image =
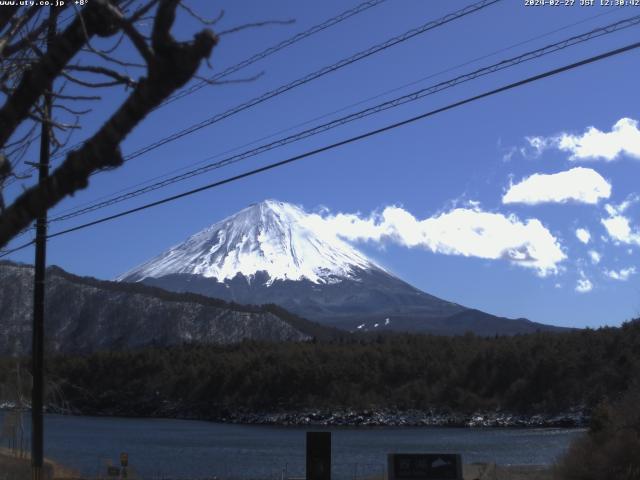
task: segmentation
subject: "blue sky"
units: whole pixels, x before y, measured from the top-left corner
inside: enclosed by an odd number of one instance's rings
[[[77,274],[110,279],[192,234],[255,201],[272,198],[300,205],[311,212],[325,207],[331,215],[345,214],[353,223],[369,221],[379,229],[375,235],[352,234],[354,244],[397,275],[431,294],[491,313],[568,326],[616,325],[640,315],[640,267],[635,273],[640,245],[640,204],[635,197],[640,156],[634,121],[640,120],[637,72],[640,53],[635,51],[495,96],[300,162],[115,221],[49,241],[48,261]],[[525,7],[523,1],[505,0],[493,6],[398,45],[133,160],[120,169],[93,177],[89,188],[55,207],[52,215],[319,117],[333,118],[620,19],[640,14],[639,7]],[[126,153],[364,49],[471,3],[460,1],[390,0],[235,74],[238,79],[264,72],[255,82],[208,86],[151,114],[122,145]],[[86,216],[50,227],[52,232],[207,183],[427,111],[513,81],[636,41],[640,27],[634,27],[445,91],[418,101]],[[210,75],[358,3],[343,1],[303,2],[279,1],[215,2],[226,13],[217,30],[266,19],[295,19],[295,24],[268,26],[223,36],[203,74]],[[116,89],[83,120],[83,134],[90,134],[125,93]],[[187,39],[199,26],[182,13],[176,27],[176,36]],[[463,238],[465,232],[478,232],[476,222],[486,222],[490,241]],[[416,219],[411,225],[385,220],[385,209]],[[209,0],[189,2],[200,13],[217,14]],[[12,259],[32,263],[32,249],[13,254]],[[589,232],[588,244],[576,236],[578,228]],[[454,67],[488,55],[485,59],[458,68]],[[6,193],[14,196],[20,186]]]

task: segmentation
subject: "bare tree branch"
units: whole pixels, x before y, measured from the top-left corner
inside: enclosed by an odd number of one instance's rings
[[[83,101],[97,101],[102,99],[102,97],[97,95],[69,95],[58,93],[52,93],[52,97],[57,100]]]
[[[193,10],[193,9],[183,3],[180,3],[179,6],[195,19],[205,25],[213,26],[219,22],[224,16],[225,12],[224,10],[220,10],[220,13],[215,17],[211,19],[207,19]]]
[[[76,65],[73,65],[66,67],[66,70],[70,70],[82,72],[86,72],[95,74],[99,75],[103,75],[111,78],[119,83],[124,84],[131,87],[135,86],[137,82],[130,77],[114,70],[105,67],[97,66]]]
[[[70,114],[78,116],[84,115],[89,113],[93,110],[91,109],[79,110],[75,110],[65,105],[59,104],[54,104],[51,108],[58,109],[65,111]]]
[[[125,68],[131,68],[146,69],[146,65],[144,64],[124,61],[116,58],[110,55],[104,51],[99,51],[91,50],[83,48],[82,51],[96,55],[108,62]]]
[[[84,80],[78,78],[64,71],[61,74],[62,76],[71,82],[78,85],[89,88],[100,88],[118,86],[123,85],[130,86],[136,82],[130,81],[115,80],[104,82],[96,82]]]
[[[81,19],[76,18],[70,26],[53,40],[47,52],[31,69],[27,70],[13,93],[7,100],[0,110],[0,146],[4,145],[18,126],[26,117],[46,88],[61,72],[64,67],[80,50],[86,42],[85,30]],[[83,9],[85,26],[87,35],[108,35],[113,32],[113,20],[109,10],[105,6],[108,0],[95,0]]]
[[[99,130],[78,149],[69,153],[63,163],[43,182],[25,191],[0,215],[0,248],[15,235],[24,229],[38,216],[67,196],[87,187],[90,175],[97,170],[118,167],[123,161],[119,145],[144,117],[177,89],[184,85],[196,72],[202,61],[209,56],[218,39],[210,30],[204,30],[195,35],[191,42],[176,42],[170,32],[179,0],[160,0],[153,27],[152,42],[153,57],[149,63],[146,78],[142,77],[127,99]],[[95,20],[87,15],[86,23],[89,30]],[[64,64],[55,71],[60,74]],[[82,30],[77,23],[73,28]]]
[[[121,24],[124,31],[127,36],[132,42],[136,49],[148,65],[153,59],[153,51],[149,47],[147,43],[147,39],[137,30],[133,26],[129,21],[122,19]]]
[[[232,84],[249,83],[255,81],[264,75],[264,70],[252,76],[241,78],[222,80],[212,80],[209,78],[203,77],[199,75],[194,75],[194,79],[200,80],[209,84],[210,85],[219,85]]]
[[[68,145],[70,141],[73,134],[74,129],[69,129],[67,133],[67,137],[62,141],[58,141],[54,131],[55,145],[51,152],[51,155],[54,155],[60,151]],[[75,125],[79,126],[79,115],[76,116]],[[81,115],[87,112],[81,112]]]
[[[295,23],[295,19],[290,19],[288,20],[273,20],[257,22],[249,23],[237,26],[223,31],[218,33],[218,37],[235,33],[239,32],[243,30],[271,25],[289,25]]]
[[[0,153],[0,213],[4,213],[5,209],[5,205],[1,187],[3,186],[6,179],[11,175],[12,171],[11,164],[7,157]]]
[[[5,145],[5,149],[11,148],[16,145],[20,144],[26,141],[34,133],[37,126],[34,122],[31,126],[27,131],[22,137],[19,137],[12,142],[8,143]]]
[[[14,17],[15,13],[19,10],[19,5],[12,5],[4,6],[0,11],[0,32],[9,24]]]
[[[46,31],[47,26],[47,22],[43,21],[34,29],[29,32],[26,36],[10,45],[6,45],[4,48],[0,43],[0,56],[5,57],[9,57],[32,44]]]
[[[120,45],[125,37],[124,31],[123,33],[122,31],[114,43],[114,45],[108,48],[104,48],[100,51],[107,55],[112,53],[117,50]]]
[[[60,130],[77,129],[81,127],[76,124],[68,124],[59,122],[55,120],[44,115],[45,114],[38,107],[36,110],[37,113],[30,113],[28,117],[40,124],[44,124],[49,126],[52,128],[56,128]]]
[[[134,23],[139,20],[147,13],[157,4],[159,0],[150,0],[149,2],[141,7],[135,12],[133,14],[128,20],[130,23]]]
[[[9,42],[11,42],[17,33],[21,30],[23,26],[27,24],[32,17],[38,12],[38,8],[34,6],[26,10],[25,13],[15,19],[10,30],[4,34],[0,40],[0,58],[10,55],[4,51],[9,48]],[[35,30],[46,28],[47,22],[42,22],[40,26]]]

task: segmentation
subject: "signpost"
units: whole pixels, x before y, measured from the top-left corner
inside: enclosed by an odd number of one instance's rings
[[[108,466],[107,469],[107,475],[110,477],[119,477],[120,475],[120,468],[116,466],[117,467],[112,466]]]
[[[438,454],[431,453],[427,454],[388,454],[388,480],[463,480],[462,471],[462,460],[460,454]]]
[[[121,473],[121,478],[124,478],[123,479],[128,477],[128,473],[127,469],[128,465],[128,455],[126,452],[122,452],[120,455]]]
[[[306,480],[331,480],[331,432],[307,432],[306,437]]]
[[[119,458],[120,462],[120,466],[107,465],[107,477],[117,477],[121,479],[124,479],[128,477],[128,473],[127,469],[128,465],[128,454],[125,452],[121,452]],[[108,462],[111,463],[111,461]]]

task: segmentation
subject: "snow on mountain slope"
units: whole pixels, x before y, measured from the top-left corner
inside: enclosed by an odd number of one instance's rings
[[[308,322],[298,320],[277,310],[231,305],[210,298],[168,292],[142,285],[111,282],[75,276],[53,265],[47,269],[46,278],[45,310],[46,348],[53,353],[89,353],[100,351],[135,349],[153,346],[172,346],[198,344],[231,344],[246,340],[269,341],[304,341],[317,334],[331,334]],[[33,309],[33,293],[34,271],[32,266],[0,261],[0,356],[27,355],[31,348],[31,313]]]
[[[443,334],[459,334],[469,331],[484,335],[523,333],[553,328],[522,319],[512,320],[493,316],[425,293],[387,272],[354,248],[327,230],[320,215],[307,213],[297,206],[272,200],[267,200],[250,206],[198,233],[176,246],[121,276],[118,280],[126,282],[140,282],[174,292],[190,292],[241,304],[275,304],[306,319],[348,331],[389,330]],[[430,275],[441,275],[446,272],[434,272]]]
[[[316,284],[334,283],[343,278],[352,278],[357,270],[382,269],[349,245],[335,236],[321,231],[317,226],[318,216],[306,213],[297,206],[273,200],[267,200],[250,206],[194,235],[181,244],[176,246],[119,277],[121,281],[141,281],[147,278],[157,278],[174,274],[187,274],[198,275],[223,282],[241,274],[250,279],[262,270],[268,274],[267,286],[277,280],[308,280]]]

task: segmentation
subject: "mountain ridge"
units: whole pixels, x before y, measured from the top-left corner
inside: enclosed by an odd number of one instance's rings
[[[297,280],[306,279],[314,283],[331,283],[335,277],[349,278],[354,268],[365,269],[383,269],[342,240],[333,235],[320,231],[314,223],[322,221],[320,216],[306,213],[297,206],[274,200],[267,200],[251,205],[228,217],[192,235],[188,239],[118,277],[119,281],[141,281],[148,277],[155,278],[169,274],[194,274],[223,281],[232,279],[239,273],[250,280],[256,273],[264,271],[269,275],[267,282],[279,280]]]
[[[338,236],[319,214],[305,212],[301,207],[274,200],[264,200],[219,221],[118,277],[120,281],[139,282],[178,292],[191,292],[245,304],[276,304],[300,316],[321,324],[349,331],[387,330],[447,334],[458,334],[469,331],[483,335],[529,333],[539,330],[561,330],[561,328],[537,323],[524,319],[506,319],[435,297],[414,287],[388,272]]]
[[[313,323],[292,314],[277,306],[261,306],[239,305],[190,293],[184,294],[166,291],[143,284],[127,284],[76,276],[52,265],[47,269],[46,310],[47,350],[54,352],[87,353],[100,350],[127,349],[156,345],[178,345],[194,343],[234,343],[244,340],[279,341],[305,341],[314,338],[332,338],[337,334],[330,329]],[[0,354],[25,354],[30,348],[33,272],[33,266],[0,261]]]

